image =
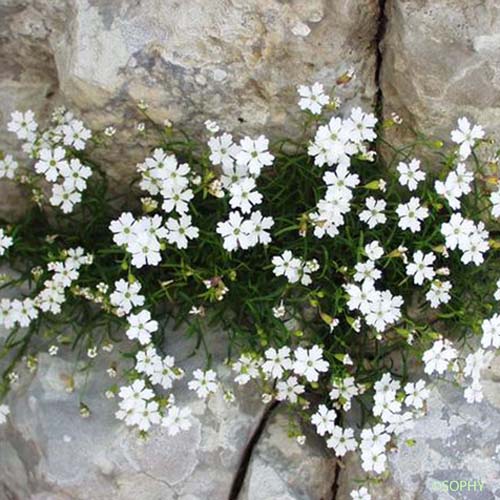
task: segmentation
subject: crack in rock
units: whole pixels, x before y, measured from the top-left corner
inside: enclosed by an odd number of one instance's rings
[[[247,443],[245,448],[242,453],[239,465],[232,483],[229,495],[228,500],[238,500],[241,491],[244,483],[253,452],[261,437],[272,414],[280,404],[278,401],[274,400],[265,410],[259,422]]]
[[[383,51],[381,47],[386,32],[387,18],[386,16],[387,12],[386,6],[387,0],[378,0],[379,8],[377,22],[377,29],[375,34],[374,45],[376,59],[375,74],[375,85],[376,89],[375,100],[375,112],[379,121],[379,125],[383,120],[383,93],[381,84],[383,56]]]

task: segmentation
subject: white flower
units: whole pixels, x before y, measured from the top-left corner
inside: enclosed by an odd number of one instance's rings
[[[151,334],[158,330],[158,325],[157,321],[151,319],[151,315],[149,311],[143,310],[136,314],[130,314],[127,318],[129,326],[126,332],[127,337],[132,340],[137,339],[141,345],[149,344],[151,340]]]
[[[12,155],[5,155],[4,159],[0,159],[0,178],[14,179],[15,173],[18,167],[18,163],[13,159]]]
[[[125,386],[121,387],[119,393],[119,397],[123,400],[120,404],[121,409],[128,409],[138,407],[145,401],[151,400],[154,396],[154,392],[150,389],[145,387],[145,381],[141,379],[135,381],[129,386]]]
[[[420,205],[420,200],[416,197],[412,197],[408,203],[404,204],[399,204],[396,211],[400,219],[399,219],[398,225],[402,230],[409,229],[413,232],[418,232],[421,228],[421,221],[428,217],[429,213],[428,208]]]
[[[351,491],[350,495],[353,500],[371,500],[372,498],[368,491],[366,487],[361,487],[360,489]]]
[[[365,245],[364,249],[365,253],[369,260],[374,261],[378,260],[379,259],[383,256],[384,252],[384,250],[378,241],[374,241],[370,243]]]
[[[362,463],[362,469],[368,472],[372,471],[376,473],[381,474],[385,469],[387,458],[384,452],[381,452],[377,449],[368,449],[363,451],[361,455]]]
[[[401,318],[401,308],[403,304],[403,300],[401,296],[393,296],[389,290],[386,290],[382,292],[376,291],[372,291],[372,295],[370,300],[367,305],[368,307],[368,311],[365,317],[365,320],[368,325],[372,326],[379,332],[383,332],[387,327]]]
[[[12,310],[12,314],[18,324],[22,327],[28,327],[33,319],[38,318],[38,311],[36,308],[33,300],[29,298],[26,298],[22,301],[16,299],[12,300],[11,305]]]
[[[482,349],[478,349],[477,351],[472,353],[468,354],[466,358],[466,362],[463,373],[465,377],[471,377],[475,381],[479,382],[481,376],[481,372],[484,367],[489,363],[494,355],[494,352],[491,351],[487,352]]]
[[[92,135],[90,130],[85,128],[82,122],[78,120],[73,120],[68,124],[63,126],[62,131],[64,135],[63,140],[64,144],[68,146],[72,146],[76,150],[82,150],[85,148],[86,142]]]
[[[184,431],[188,430],[191,426],[190,415],[191,417],[191,411],[188,407],[180,408],[176,406],[173,406],[168,409],[166,416],[161,420],[161,425],[167,428],[167,433],[171,436],[177,435],[180,431]]]
[[[489,319],[485,319],[482,323],[482,331],[483,335],[481,341],[481,345],[485,348],[493,347],[497,349],[500,348],[500,314],[496,313]]]
[[[355,382],[353,377],[345,377],[343,378],[337,378],[333,380],[332,384],[332,388],[329,394],[330,399],[336,403],[336,406],[339,406],[338,401],[340,404],[346,411],[350,409],[351,401],[354,396],[358,395],[360,391]]]
[[[359,309],[363,314],[367,314],[370,312],[372,303],[377,301],[379,292],[375,289],[373,280],[368,280],[363,282],[360,286],[353,284],[349,284],[344,287],[349,296],[348,307],[352,310]]]
[[[245,214],[250,213],[254,205],[257,205],[261,203],[263,198],[261,194],[256,189],[256,184],[255,179],[249,177],[231,185],[230,190],[231,197],[230,204],[233,209],[238,208]]]
[[[302,85],[298,86],[298,92],[301,98],[298,103],[299,107],[303,110],[310,110],[312,114],[320,115],[323,107],[329,103],[329,97],[325,95],[323,85],[317,82],[310,87]]]
[[[496,287],[497,289],[494,295],[495,300],[500,301],[500,279],[499,279],[496,284]],[[0,256],[1,254],[1,248],[2,234],[0,231]]]
[[[68,188],[63,185],[54,184],[52,188],[52,195],[49,201],[53,206],[60,207],[64,213],[70,213],[73,209],[75,204],[79,203],[81,200],[81,194],[77,191]]]
[[[363,263],[357,263],[355,267],[356,272],[354,276],[354,280],[359,282],[362,281],[369,281],[373,283],[379,279],[382,275],[381,271],[376,268],[375,264],[371,259]]]
[[[216,122],[211,120],[206,120],[204,123],[207,130],[212,133],[217,133],[220,129]]]
[[[113,126],[109,126],[104,129],[104,133],[107,137],[111,137],[115,135],[116,134],[116,130]]]
[[[384,213],[387,203],[383,200],[377,200],[372,197],[368,197],[365,202],[366,208],[359,215],[360,220],[368,224],[369,228],[373,229],[376,225],[385,223],[387,219]]]
[[[484,225],[481,221],[470,235],[462,240],[460,248],[463,252],[461,260],[464,264],[473,263],[478,266],[484,262],[484,256],[483,254],[489,250],[488,232],[484,230]]]
[[[4,255],[6,250],[13,245],[13,238],[9,236],[6,235],[4,229],[0,227],[0,256]]]
[[[346,191],[350,193],[351,189],[355,187],[360,183],[359,175],[350,173],[349,169],[347,165],[340,165],[333,171],[327,171],[323,176],[324,183],[329,187],[329,191],[332,188],[339,190]]]
[[[87,166],[82,165],[79,159],[71,159],[70,162],[66,162],[58,168],[61,176],[65,178],[63,184],[65,188],[70,190],[85,191],[87,184],[87,180],[92,174],[92,170]]]
[[[243,218],[239,212],[234,211],[229,213],[227,221],[218,223],[216,231],[223,237],[223,247],[230,252],[239,248],[246,249],[250,247],[251,242],[250,235],[253,229],[253,225],[251,221]]]
[[[32,141],[34,138],[34,134],[38,127],[38,126],[34,119],[34,115],[33,111],[29,110],[24,113],[18,111],[14,111],[11,115],[11,121],[7,125],[7,130],[16,134],[18,139]]]
[[[436,258],[434,254],[431,252],[425,254],[419,250],[413,254],[413,262],[408,263],[406,267],[406,272],[408,276],[413,276],[414,283],[421,286],[425,280],[432,280],[435,275],[433,264]]]
[[[471,125],[467,118],[463,117],[458,119],[458,129],[451,131],[451,137],[452,141],[460,145],[459,152],[461,159],[464,160],[470,156],[472,147],[473,147],[478,139],[482,139],[485,134],[483,129],[478,125],[471,126]]]
[[[115,291],[110,296],[110,301],[112,305],[116,307],[125,314],[129,314],[133,307],[141,306],[145,303],[145,297],[139,294],[142,285],[137,281],[130,283],[122,279],[115,282]]]
[[[296,403],[298,399],[298,395],[302,394],[305,390],[304,386],[298,383],[297,377],[291,376],[285,381],[280,381],[276,384],[276,388],[277,392],[276,398],[278,401],[282,401],[287,400],[291,403]]]
[[[222,173],[220,181],[226,190],[230,190],[231,186],[239,182],[244,179],[249,177],[248,167],[241,165],[234,164],[230,166],[222,166]]]
[[[161,358],[157,353],[153,345],[146,346],[146,350],[141,350],[137,352],[136,357],[136,361],[135,370],[140,373],[143,373],[149,376],[153,375],[162,368],[162,362]]]
[[[491,210],[492,216],[496,218],[500,218],[500,187],[498,190],[493,192],[490,197],[490,200],[492,204]]]
[[[111,222],[109,228],[114,234],[113,237],[114,242],[118,245],[127,245],[133,238],[133,227],[136,221],[131,213],[125,211],[118,219]]]
[[[378,453],[383,453],[387,444],[391,438],[384,424],[376,424],[374,427],[370,428],[363,429],[360,436],[361,438],[360,448],[362,453],[368,450],[372,450]]]
[[[416,190],[419,182],[425,180],[425,174],[420,168],[420,161],[416,159],[412,159],[409,164],[402,162],[398,163],[397,169],[400,174],[399,179],[400,184],[404,186],[408,186],[408,190],[412,191]]]
[[[431,348],[425,351],[422,358],[425,364],[424,372],[430,375],[435,371],[439,374],[443,374],[446,370],[451,362],[456,359],[458,353],[457,352],[449,341],[445,339],[446,340],[439,340],[435,341]]]
[[[272,378],[281,378],[285,370],[290,370],[292,367],[292,362],[290,358],[290,347],[285,346],[277,350],[271,347],[264,352],[265,360],[261,367],[263,371]]]
[[[0,407],[0,425],[5,423],[7,421],[7,417],[10,413],[10,411],[9,407],[5,404],[1,404]]]
[[[313,345],[311,349],[308,350],[301,347],[298,347],[295,352],[295,361],[293,367],[294,372],[298,375],[304,376],[308,382],[318,382],[319,372],[326,372],[329,367],[328,362],[323,359],[323,349],[316,345]]]
[[[404,388],[406,395],[406,397],[404,401],[406,405],[416,407],[414,408],[419,409],[423,407],[425,400],[427,400],[431,392],[426,388],[425,380],[419,380],[415,383],[407,383]]]
[[[250,240],[250,247],[259,243],[264,245],[268,245],[272,239],[270,234],[267,230],[271,229],[274,225],[274,221],[272,217],[264,217],[261,212],[257,210],[258,211],[252,212],[249,220],[251,224],[251,229],[248,234],[249,242]]]
[[[370,142],[375,140],[376,136],[374,129],[378,119],[371,113],[365,113],[358,107],[352,109],[350,117],[345,123],[346,127],[350,128],[350,139],[355,143],[360,143],[364,141],[368,141]]]
[[[168,184],[167,186],[163,186],[161,192],[163,198],[162,209],[166,212],[170,212],[174,210],[179,214],[184,214],[188,212],[189,208],[188,202],[193,199],[194,195],[193,191],[191,189],[187,189],[181,184]]]
[[[232,366],[233,371],[237,372],[239,374],[235,377],[235,381],[240,385],[244,385],[252,379],[258,378],[259,374],[260,361],[244,353]]]
[[[56,345],[51,345],[47,351],[50,356],[55,356],[57,355],[59,351],[59,347]]]
[[[132,259],[131,264],[136,267],[140,268],[147,264],[149,265],[156,266],[161,260],[161,256],[160,252],[161,248],[159,241],[146,232],[141,232],[143,233],[135,234],[134,236],[128,244],[127,250],[132,254]]]
[[[301,260],[293,256],[292,252],[286,249],[281,256],[277,256],[273,257],[272,262],[274,266],[273,273],[277,276],[285,276],[291,284],[299,281],[302,264]]]
[[[159,424],[161,420],[161,416],[159,412],[159,404],[155,401],[149,401],[151,402],[145,403],[144,407],[137,411],[135,417],[135,424],[138,426],[139,430],[146,432],[150,429],[152,424]]]
[[[450,292],[452,287],[451,283],[447,281],[442,281],[436,280],[432,282],[430,290],[426,294],[426,298],[431,304],[431,308],[437,308],[440,304],[444,304],[448,303],[451,298]]]
[[[354,437],[354,433],[353,429],[349,428],[344,429],[339,426],[335,426],[332,430],[331,435],[326,443],[328,447],[333,449],[337,457],[341,457],[345,455],[348,451],[352,451],[356,449],[357,443]]]
[[[189,389],[197,392],[198,397],[202,399],[207,398],[211,394],[216,392],[218,387],[217,381],[217,377],[216,372],[212,370],[204,371],[198,369],[193,372],[193,379],[188,384]]]
[[[166,223],[166,228],[168,229],[167,240],[169,243],[174,244],[180,249],[185,249],[188,245],[188,239],[196,239],[199,235],[199,229],[192,225],[192,220],[190,215],[182,215],[179,219],[169,218]]]
[[[50,182],[56,182],[60,173],[60,169],[67,166],[67,161],[65,160],[66,152],[64,148],[60,147],[56,147],[54,150],[48,149],[41,149],[39,156],[40,160],[36,162],[34,167],[36,172],[40,174],[44,174],[46,179]]]
[[[464,396],[467,402],[471,404],[483,401],[483,394],[481,385],[479,381],[474,380],[471,385],[464,390]]]
[[[261,171],[264,166],[268,166],[273,163],[274,157],[268,150],[269,140],[262,135],[255,140],[248,137],[243,138],[240,142],[240,151],[237,153],[236,158],[237,163],[247,166],[249,173],[257,176],[260,175]]]
[[[315,165],[321,167],[326,163],[329,167],[335,164],[348,166],[350,163],[350,156],[354,154],[358,151],[358,147],[351,141],[351,133],[355,135],[352,127],[347,125],[341,118],[336,117],[332,117],[327,125],[321,125],[317,131],[314,140],[310,145],[308,149],[308,154],[315,157],[314,161]]]
[[[152,384],[156,384],[160,385],[163,389],[167,390],[171,388],[174,380],[178,380],[184,376],[184,372],[178,368],[174,368],[175,360],[172,356],[166,356],[159,364],[155,363],[154,366],[154,372],[150,376],[150,380]]]
[[[326,405],[322,404],[318,406],[318,411],[312,415],[311,420],[312,424],[316,426],[317,432],[321,437],[327,433],[332,433],[334,429],[335,425],[335,420],[337,416],[336,412],[332,409],[328,409]]]
[[[234,163],[234,159],[239,151],[238,146],[233,143],[232,135],[225,133],[218,137],[211,137],[208,143],[211,153],[209,159],[214,165],[218,165],[222,164],[223,167],[228,168],[232,167]]]
[[[439,180],[435,182],[435,189],[438,194],[446,198],[451,208],[454,210],[460,209],[460,199],[462,196],[471,192],[471,184],[473,181],[473,174],[469,171],[464,163],[459,163],[455,170],[451,171],[446,178],[445,182],[439,181]]]
[[[273,310],[273,316],[278,319],[283,319],[286,313],[286,309],[283,303],[283,301],[281,301],[279,305],[274,307],[273,306],[272,312]]]
[[[475,230],[474,222],[468,219],[464,219],[460,213],[452,214],[448,223],[443,223],[441,227],[441,232],[446,241],[446,247],[450,250],[454,250],[456,247],[463,248],[465,243],[467,242],[470,234]]]

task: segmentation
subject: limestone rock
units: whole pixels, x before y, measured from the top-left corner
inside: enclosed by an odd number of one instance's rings
[[[102,353],[96,360],[99,364],[88,375],[71,361],[45,355],[40,356],[38,369],[31,382],[22,384],[10,397],[11,416],[8,423],[0,428],[0,498],[64,499],[101,500],[112,498],[127,500],[134,498],[149,500],[204,500],[208,498],[226,499],[240,460],[240,455],[255,427],[260,421],[263,409],[258,390],[250,384],[242,390],[235,386],[236,400],[233,404],[225,403],[221,391],[206,402],[199,400],[194,392],[187,389],[187,380],[179,381],[174,391],[177,404],[190,407],[193,414],[191,429],[174,437],[168,436],[161,427],[155,429],[147,441],[143,441],[131,430],[115,419],[116,403],[105,398],[104,391],[118,381],[108,377],[105,371],[112,359]],[[179,340],[173,342],[168,348],[188,374],[196,367],[204,367],[204,355],[189,356],[194,345],[177,333]],[[210,341],[216,363],[220,363],[225,349],[222,340],[211,334]],[[80,400],[90,408],[91,417],[83,419],[79,414]],[[67,381],[72,375],[75,380],[75,393],[66,393]],[[226,387],[232,387],[226,370],[223,380]]]
[[[463,389],[456,388],[446,381],[438,382],[432,390],[428,403],[429,412],[426,416],[416,421],[414,428],[401,436],[399,440],[399,450],[389,454],[389,479],[377,486],[373,485],[369,487],[372,497],[390,500],[425,500],[461,498],[469,500],[492,500],[500,497],[500,403],[498,396],[500,389],[500,356],[497,356],[488,369],[484,371],[482,383],[485,396],[482,403],[469,404],[464,400]],[[365,477],[357,459],[353,454],[347,461],[345,469],[340,474],[339,500],[348,500],[351,490],[359,486],[354,482]],[[409,446],[404,443],[409,437],[415,440],[414,446]],[[463,481],[462,486],[455,481]]]
[[[127,186],[123,179],[135,169],[136,162],[143,159],[147,150],[135,147],[139,142],[135,128],[141,117],[136,105],[142,98],[148,103],[151,116],[160,123],[167,117],[193,134],[202,130],[205,119],[215,119],[228,131],[252,134],[265,133],[275,137],[296,134],[299,129],[296,85],[321,81],[328,87],[334,84],[337,77],[350,68],[355,69],[356,79],[338,93],[347,108],[360,103],[369,110],[374,100],[375,51],[374,42],[379,4],[372,0],[296,0],[289,2],[265,0],[7,0],[0,7],[0,38],[8,42],[0,46],[0,61],[4,68],[0,82],[0,128],[4,129],[13,108],[32,108],[44,118],[48,107],[55,102],[63,102],[76,111],[90,127],[102,130],[108,124],[118,129],[114,148],[108,148],[100,159],[107,162],[106,168],[117,185]],[[7,146],[14,146],[11,138]]]
[[[500,6],[496,0],[486,0],[482,2],[451,0],[386,0],[387,29],[382,44],[382,61],[381,82],[384,115],[388,118],[393,111],[404,119],[405,125],[425,134],[449,141],[450,132],[456,124],[457,118],[464,115],[482,124],[489,133],[499,139],[500,110]],[[390,133],[389,137],[404,143],[414,137],[412,133]]]
[[[279,408],[269,421],[265,431],[254,450],[247,472],[245,482],[239,500],[295,500],[324,499],[331,498],[331,490],[334,480],[336,459],[327,450],[323,441],[316,435],[312,429],[307,434],[306,443],[301,445],[295,440],[289,437],[287,432],[288,418],[285,411]]]

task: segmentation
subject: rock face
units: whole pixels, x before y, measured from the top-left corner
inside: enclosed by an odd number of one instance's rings
[[[307,435],[306,444],[300,445],[288,436],[288,416],[279,408],[269,422],[254,451],[247,471],[246,478],[239,500],[267,500],[271,499],[290,500],[329,499],[332,494],[332,485],[334,481],[336,460],[327,451],[323,443],[313,431]]]
[[[425,134],[447,139],[458,117],[465,115],[483,125],[489,133],[499,138],[500,111],[500,5],[496,0],[474,1],[438,0],[386,0],[386,29],[382,45],[381,87],[383,98],[383,109],[386,117],[395,112],[405,120],[406,124]],[[413,136],[409,133],[397,139],[406,141]]]
[[[483,386],[485,397],[482,403],[467,404],[462,391],[445,382],[438,382],[432,391],[428,403],[429,413],[416,422],[415,428],[400,437],[400,449],[389,455],[389,480],[369,487],[373,498],[391,500],[443,500],[457,498],[472,500],[493,500],[500,497],[500,383],[500,355],[483,374]],[[352,455],[347,461],[346,467],[340,475],[340,484],[338,500],[348,500],[350,491],[357,486],[354,480],[364,478],[356,457]],[[414,446],[406,446],[405,441],[412,437],[416,442]]]
[[[102,500],[112,498],[127,500],[131,498],[200,500],[207,498],[226,498],[237,470],[242,452],[255,427],[260,421],[264,408],[255,387],[249,386],[243,390],[233,386],[238,399],[232,404],[225,403],[221,392],[206,401],[199,400],[194,392],[188,390],[186,381],[179,382],[175,391],[176,402],[191,409],[193,416],[191,429],[176,436],[168,436],[162,427],[155,428],[148,440],[144,441],[114,417],[115,403],[106,399],[103,392],[118,380],[109,378],[105,371],[113,359],[104,355],[95,371],[86,380],[86,374],[79,373],[73,362],[41,355],[37,372],[30,383],[23,384],[11,397],[10,403],[12,415],[8,425],[0,428],[0,498],[12,498]],[[193,345],[183,339],[174,343],[169,350],[188,373],[204,364],[204,356],[189,357]],[[220,339],[213,339],[214,354],[222,359],[224,348]],[[79,414],[80,400],[90,408],[91,417],[83,419]],[[75,379],[75,393],[66,393],[67,381],[73,375]],[[230,386],[226,375],[225,386]]]
[[[361,103],[368,108],[373,104],[375,65],[374,41],[379,2],[372,0],[296,0],[289,2],[272,0],[6,0],[0,7],[0,36],[8,42],[0,47],[0,60],[4,68],[0,82],[0,128],[4,129],[12,110],[31,107],[44,116],[48,108],[56,102],[64,103],[82,117],[89,126],[102,130],[106,125],[114,125],[119,131],[114,140],[118,147],[108,149],[105,156],[111,176],[123,182],[124,175],[133,170],[136,162],[144,158],[145,150],[131,147],[137,142],[136,125],[142,118],[135,105],[143,99],[148,103],[151,116],[160,122],[167,118],[193,133],[199,131],[206,119],[215,119],[225,128],[233,132],[264,133],[277,137],[298,132],[297,84],[321,81],[327,86],[333,85],[337,77],[352,67],[357,78],[339,92],[347,107]],[[6,143],[2,133],[0,144]]]
[[[235,391],[235,403],[225,403],[221,391],[205,401],[199,400],[194,392],[187,389],[187,381],[179,381],[173,391],[178,405],[190,407],[193,416],[191,429],[173,437],[168,436],[161,427],[155,429],[148,440],[144,441],[114,417],[115,403],[106,399],[103,393],[120,379],[110,379],[106,371],[113,359],[113,355],[102,354],[96,359],[97,365],[88,376],[69,360],[41,355],[36,375],[27,378],[10,396],[11,415],[7,424],[0,427],[0,499],[73,500],[127,500],[139,498],[143,500],[186,500],[227,499],[243,453],[251,436],[261,421],[265,408],[261,402],[258,388],[251,383],[242,388],[232,383],[228,368],[221,365],[226,346],[220,336],[213,334],[209,338],[213,359],[225,388]],[[252,464],[249,488],[243,499],[298,499],[321,498],[315,494],[328,488],[330,461],[317,445],[312,442],[301,447],[287,437],[281,426],[283,419],[278,415],[271,421]],[[191,356],[194,345],[178,333],[168,349],[188,374],[198,367],[204,368],[204,355]],[[79,402],[86,403],[92,415],[84,419],[79,414]],[[75,379],[75,391],[71,394],[66,391],[71,376]],[[269,471],[281,480],[276,484],[269,484]],[[277,487],[283,496],[269,496]]]

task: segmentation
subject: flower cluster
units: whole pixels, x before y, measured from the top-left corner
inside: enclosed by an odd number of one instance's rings
[[[32,112],[14,112],[9,128],[20,140],[34,168],[23,174],[13,154],[0,157],[0,176],[32,188],[40,207],[44,189],[34,178],[54,184],[50,203],[70,213],[78,202],[84,215],[78,227],[52,218],[41,209],[20,222],[0,228],[0,257],[7,262],[27,261],[29,267],[16,284],[29,279],[30,293],[20,299],[0,299],[0,324],[12,330],[13,359],[25,357],[31,370],[36,368],[34,337],[43,337],[43,324],[53,325],[54,316],[85,325],[83,333],[63,341],[77,345],[83,342],[88,363],[120,341],[126,371],[116,362],[107,369],[110,377],[124,376],[127,380],[108,389],[107,397],[119,396],[117,418],[144,434],[161,424],[171,436],[190,427],[190,408],[177,405],[172,391],[185,376],[187,388],[201,400],[220,395],[229,403],[235,397],[213,360],[209,327],[222,327],[228,334],[229,383],[259,387],[263,402],[277,401],[303,420],[310,422],[338,458],[358,449],[367,476],[385,472],[388,452],[398,447],[398,439],[426,409],[433,378],[451,378],[463,385],[467,402],[482,401],[481,372],[500,345],[500,271],[496,223],[500,215],[500,190],[487,188],[500,183],[490,166],[500,164],[499,159],[482,160],[484,129],[462,117],[450,137],[454,145],[449,153],[439,155],[442,168],[437,174],[425,168],[426,157],[412,147],[396,151],[391,170],[375,154],[376,129],[401,123],[396,118],[380,123],[375,116],[356,107],[342,117],[334,115],[340,101],[321,84],[298,87],[299,106],[305,113],[304,128],[312,139],[283,140],[273,146],[265,136],[235,138],[207,119],[207,145],[178,134],[170,121],[151,127],[146,105],[138,107],[146,119],[136,127],[141,135],[154,129],[161,139],[137,168],[137,185],[145,194],[139,207],[105,196],[106,179],[92,175],[100,194],[91,199],[82,195],[93,170],[83,152],[89,139],[97,146],[117,134],[115,127],[92,133],[68,111],[56,111],[49,128],[41,133]],[[167,348],[164,314],[173,315],[178,325],[186,321],[188,334],[208,353],[207,364],[185,374]],[[423,363],[426,380],[410,377],[393,360],[402,353]],[[0,398],[17,378],[12,363],[1,376]],[[480,337],[478,350],[464,350],[458,340]],[[370,499],[367,487],[352,491],[351,498]],[[354,424],[360,403],[363,408],[363,429]],[[302,444],[306,437],[291,423],[290,432]],[[16,338],[20,328],[29,328],[38,334]],[[60,350],[53,338],[47,350],[54,357]],[[0,405],[0,424],[7,419],[8,407]]]
[[[8,124],[8,130],[16,135],[19,140],[23,141],[23,151],[35,160],[33,170],[47,181],[52,184],[52,194],[49,200],[52,206],[59,207],[65,214],[73,211],[75,205],[81,202],[82,194],[86,189],[88,179],[92,174],[92,169],[81,161],[77,154],[85,149],[86,143],[92,136],[91,131],[84,126],[83,122],[74,118],[73,114],[62,108],[53,113],[51,127],[41,133],[37,133],[39,127],[35,120],[34,113],[30,110],[24,113],[16,111],[12,113],[11,120]],[[18,164],[11,155],[7,155],[0,162],[0,176],[9,179],[14,179],[18,169]]]
[[[83,249],[79,247],[66,251],[62,259],[50,262],[47,267],[48,271],[53,273],[52,277],[44,281],[42,287],[33,298],[27,297],[22,300],[4,298],[0,299],[0,324],[9,329],[16,327],[26,328],[43,312],[49,312],[53,314],[59,314],[66,299],[66,291],[79,277],[79,271],[82,265],[90,265],[93,260],[92,256],[84,253]]]

